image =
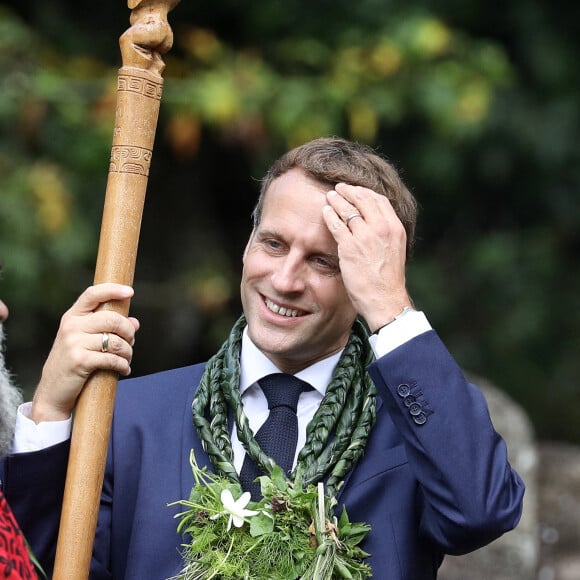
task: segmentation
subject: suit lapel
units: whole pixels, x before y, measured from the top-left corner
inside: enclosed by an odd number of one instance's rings
[[[203,448],[194,425],[191,411],[194,396],[202,374],[203,368],[192,377],[188,392],[187,402],[183,410],[182,419],[182,435],[181,440],[182,444],[181,455],[181,485],[182,498],[189,498],[194,482],[190,461],[191,452],[193,451],[197,464],[201,468],[207,466],[209,471],[214,471],[208,456]]]
[[[380,413],[381,405],[377,403],[377,421],[370,435],[364,454],[355,466],[344,478],[344,483],[337,496],[339,503],[348,503],[348,496],[362,483],[383,474],[407,464],[408,459],[404,443],[385,407]]]

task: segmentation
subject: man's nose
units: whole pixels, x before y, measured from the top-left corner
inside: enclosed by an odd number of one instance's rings
[[[291,255],[287,255],[277,263],[271,278],[272,284],[275,290],[282,293],[302,292],[305,288],[304,265],[302,261]]]
[[[8,318],[9,312],[8,308],[5,303],[1,300],[0,301],[0,322],[5,320]]]

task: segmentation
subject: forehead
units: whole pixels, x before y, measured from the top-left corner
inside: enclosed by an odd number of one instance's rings
[[[294,168],[272,181],[265,194],[264,198],[263,215],[268,212],[268,217],[282,216],[294,213],[307,217],[314,216],[322,218],[321,210],[326,203],[326,193],[331,187],[321,183],[308,176],[300,169]]]
[[[273,235],[296,247],[301,247],[306,253],[336,253],[336,242],[327,227],[323,217],[323,208],[326,204],[326,193],[330,188],[326,185],[322,184],[305,175],[301,170],[293,169],[272,182],[265,195],[261,219],[257,230],[260,235]]]

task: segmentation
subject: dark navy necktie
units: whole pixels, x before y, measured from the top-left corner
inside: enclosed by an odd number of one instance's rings
[[[284,373],[277,373],[265,377],[258,382],[267,400],[270,412],[268,417],[256,434],[255,438],[262,450],[280,466],[287,474],[291,472],[295,455],[298,435],[297,405],[300,394],[305,391],[311,389],[310,385],[292,375]],[[252,481],[257,477],[264,474],[258,468],[250,456],[246,454],[240,475],[240,481],[244,490],[251,491],[253,501],[258,501],[261,497],[259,482]]]

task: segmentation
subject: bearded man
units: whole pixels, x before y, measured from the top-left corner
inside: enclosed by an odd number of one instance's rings
[[[25,541],[9,506],[0,489],[0,577],[14,580],[37,578],[30,560]],[[8,316],[8,308],[0,299],[0,457],[4,457],[9,452],[11,448],[17,409],[22,400],[21,394],[18,388],[12,384],[11,377],[5,363],[4,350],[4,321]]]

